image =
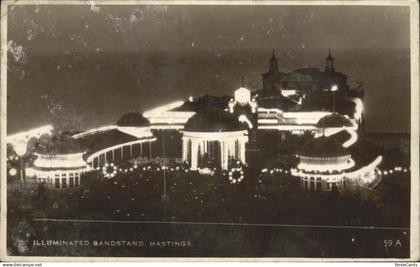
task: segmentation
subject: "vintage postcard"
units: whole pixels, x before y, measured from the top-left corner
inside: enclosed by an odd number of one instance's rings
[[[172,260],[345,260],[418,260],[419,127],[418,54],[418,3],[413,1],[44,1],[6,1],[1,4],[1,241],[2,260],[12,261],[133,260],[167,259]]]

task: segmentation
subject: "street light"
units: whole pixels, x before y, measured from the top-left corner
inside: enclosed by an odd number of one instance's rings
[[[21,183],[23,186],[24,178],[24,167],[23,156],[26,154],[27,150],[27,143],[22,141],[14,145],[14,149],[16,153],[19,158],[20,166],[20,175]]]
[[[17,174],[17,170],[15,168],[11,168],[8,173],[9,173],[10,176],[15,176]]]
[[[331,88],[331,90],[333,93],[333,113],[335,113],[335,92],[338,91],[338,87],[337,85],[333,85]]]
[[[164,135],[164,130],[162,130],[162,160],[163,178],[164,186],[163,190],[163,194],[162,197],[161,195],[162,201],[167,201],[169,200],[169,196],[167,195],[166,176],[166,171],[165,156],[165,152]]]

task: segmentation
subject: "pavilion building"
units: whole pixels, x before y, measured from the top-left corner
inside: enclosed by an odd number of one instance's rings
[[[86,161],[92,168],[97,169],[109,162],[120,162],[122,161],[140,157],[149,158],[152,156],[152,143],[157,140],[153,135],[150,129],[150,122],[140,113],[127,113],[118,119],[115,125],[112,125],[95,129],[71,136],[80,143],[80,145],[86,149]]]
[[[191,170],[197,170],[205,160],[213,162],[214,165],[219,167],[223,170],[228,170],[230,161],[239,161],[245,164],[246,162],[245,154],[246,150],[245,145],[248,141],[248,130],[246,124],[239,122],[238,118],[223,110],[212,108],[208,108],[198,112],[187,121],[183,130],[182,145],[182,156],[183,160],[190,163]]]
[[[296,155],[299,160],[297,167],[292,169],[291,174],[301,178],[302,189],[309,192],[318,191],[341,191],[346,188],[346,183],[368,184],[379,178],[377,166],[382,162],[382,156],[374,155],[368,155],[363,158],[357,157],[357,161],[351,156],[357,154],[353,150],[360,150],[361,147],[349,149],[345,148],[342,143],[335,138],[338,134],[329,137],[323,136],[312,139],[306,143]]]
[[[33,164],[32,172],[38,182],[46,185],[50,188],[59,189],[64,189],[68,188],[79,187],[81,183],[82,174],[90,169],[83,157],[84,152],[79,152],[77,153],[56,154],[40,153],[35,153],[36,158]]]
[[[337,86],[338,91],[343,94],[348,94],[350,90],[349,86],[347,82],[348,77],[343,73],[336,71],[334,64],[334,59],[331,54],[330,49],[325,61],[325,70],[321,70],[317,68],[310,67],[304,68],[300,68],[290,72],[280,72],[281,66],[279,68],[278,60],[273,49],[272,55],[269,61],[269,66],[268,71],[262,74],[263,88],[260,93],[265,96],[271,96],[284,89],[291,89],[299,91],[302,93],[306,93],[328,91],[333,86]]]
[[[34,163],[34,171],[38,180],[54,188],[66,188],[79,186],[82,173],[88,170],[101,168],[107,163],[115,162],[117,164],[132,160],[150,162],[156,160],[176,159],[176,162],[188,162],[192,171],[211,166],[223,170],[228,170],[238,162],[246,165],[248,160],[255,158],[260,160],[261,156],[293,158],[302,138],[312,137],[296,154],[299,164],[292,170],[291,174],[300,178],[305,191],[339,191],[345,187],[346,178],[365,183],[371,181],[376,176],[376,168],[382,158],[376,153],[374,158],[360,152],[361,146],[357,131],[363,123],[363,101],[347,86],[347,76],[336,71],[334,67],[334,59],[330,53],[326,59],[325,72],[312,68],[299,69],[288,73],[280,71],[277,59],[273,51],[268,71],[262,75],[262,89],[253,91],[241,86],[232,95],[191,97],[185,101],[178,101],[152,109],[143,113],[128,113],[119,118],[114,124],[71,135],[72,140],[78,144],[80,151],[53,153],[36,153],[37,158]],[[28,133],[8,137],[8,143],[14,143],[21,139],[28,139]],[[32,134],[39,137],[41,132],[37,131]]]
[[[63,189],[76,187],[80,186],[83,173],[89,171],[90,169],[84,158],[85,150],[81,147],[73,139],[66,135],[62,134],[56,135],[47,135],[43,136],[34,143],[34,156],[36,157],[31,168],[27,168],[27,175],[30,177],[35,177],[38,182],[45,185],[50,188],[57,189]]]
[[[304,190],[309,191],[334,191],[341,190],[344,176],[344,171],[349,169],[354,166],[354,162],[351,157],[351,154],[345,150],[341,143],[333,138],[323,136],[321,137],[312,139],[306,143],[297,155],[300,161],[294,174],[295,174],[301,177]]]

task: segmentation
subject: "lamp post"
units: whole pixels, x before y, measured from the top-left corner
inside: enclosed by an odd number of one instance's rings
[[[335,113],[335,92],[338,91],[338,87],[337,85],[333,85],[331,88],[331,90],[333,93],[333,113]]]
[[[23,156],[26,154],[27,150],[27,143],[23,141],[19,142],[20,143],[15,144],[14,149],[16,153],[19,158],[20,168],[20,174],[21,186],[23,186],[24,180],[24,167]]]
[[[169,196],[167,195],[166,184],[166,176],[165,151],[164,134],[164,130],[162,130],[162,160],[163,178],[164,185],[163,190],[163,194],[161,197],[162,201],[167,201],[169,200]]]

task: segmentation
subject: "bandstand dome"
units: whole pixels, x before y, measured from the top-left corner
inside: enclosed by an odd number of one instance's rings
[[[228,132],[248,130],[247,129],[246,125],[240,122],[237,117],[221,109],[211,108],[207,108],[197,112],[196,114],[189,119],[185,125],[184,131],[193,132]]]
[[[342,145],[339,141],[332,137],[320,136],[322,137],[312,139],[306,143],[298,153],[298,156],[307,157],[329,158],[346,156],[350,154]]]
[[[116,123],[117,126],[124,127],[145,127],[150,126],[150,121],[146,118],[140,113],[136,113],[135,112],[131,113],[127,113],[120,117]]]
[[[340,114],[336,113],[322,117],[319,121],[318,121],[316,126],[319,128],[333,128],[352,127],[353,123],[346,117]]]
[[[322,137],[313,139],[306,143],[301,151],[298,155],[300,162],[292,174],[301,177],[303,186],[305,190],[316,191],[323,191],[340,190],[346,171],[350,170],[355,164],[354,160],[351,158],[351,154],[343,147],[339,141],[331,137],[320,136]]]
[[[39,144],[34,153],[37,156],[33,163],[33,172],[38,182],[45,184],[49,187],[57,189],[76,187],[80,186],[82,175],[84,172],[88,171],[88,166],[83,157],[84,151],[74,140],[64,136],[54,136],[54,137],[44,140]]]

